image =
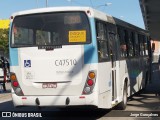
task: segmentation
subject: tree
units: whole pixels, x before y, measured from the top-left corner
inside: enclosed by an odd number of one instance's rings
[[[9,29],[0,29],[0,49],[3,50],[4,50],[4,54],[7,55],[8,55],[9,51],[9,41],[8,43],[9,39]]]

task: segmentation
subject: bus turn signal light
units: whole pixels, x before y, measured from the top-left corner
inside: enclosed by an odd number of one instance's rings
[[[11,74],[10,79],[14,81],[15,79],[16,81],[16,75],[15,74]]]
[[[90,72],[88,76],[90,77],[88,78],[94,79],[95,77],[95,73],[94,72]]]

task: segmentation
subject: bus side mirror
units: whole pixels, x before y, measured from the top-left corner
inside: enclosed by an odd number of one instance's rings
[[[155,43],[152,43],[152,51],[156,50],[155,49]]]

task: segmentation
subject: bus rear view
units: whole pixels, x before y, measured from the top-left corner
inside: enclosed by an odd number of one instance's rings
[[[51,106],[84,105],[97,105],[93,102],[95,94],[92,94],[94,90],[95,86],[96,78],[96,69],[90,69],[90,64],[92,60],[92,56],[90,55],[95,55],[91,38],[91,34],[90,21],[87,12],[84,10],[76,10],[64,11],[60,8],[59,11],[56,9],[51,10],[46,8],[46,9],[20,12],[13,15],[12,24],[10,35],[11,35],[10,42],[10,54],[11,70],[12,92],[13,101],[15,106]],[[42,12],[44,10],[47,12]],[[90,58],[87,57],[91,56]]]
[[[127,98],[145,87],[149,81],[151,69],[150,64],[151,51],[148,32],[144,30],[99,11],[88,7],[57,7],[53,8],[46,8],[24,11],[13,14],[11,22],[10,37],[10,64],[12,91],[13,102],[15,106],[56,106],[60,107],[89,105],[101,108],[109,109],[117,105],[118,105],[119,109],[125,109],[127,104]]]

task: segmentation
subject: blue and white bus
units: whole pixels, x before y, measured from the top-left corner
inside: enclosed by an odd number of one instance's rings
[[[11,19],[10,36],[10,64],[12,91],[13,102],[15,106],[53,106],[57,107],[74,106],[95,106],[98,108],[102,108],[109,109],[116,105],[118,105],[120,109],[125,109],[127,104],[127,97],[142,89],[148,83],[150,72],[150,47],[149,36],[146,31],[99,11],[89,7],[54,7],[50,8],[46,8],[36,9],[18,12],[12,15]]]

